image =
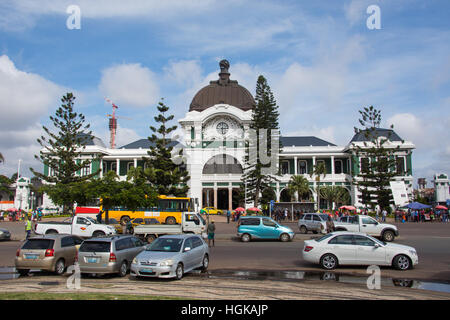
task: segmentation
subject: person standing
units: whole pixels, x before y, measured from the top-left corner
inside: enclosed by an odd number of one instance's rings
[[[231,212],[229,209],[227,212],[227,222],[229,225],[230,222]]]
[[[214,240],[215,236],[215,232],[216,226],[215,228],[214,220],[212,220],[210,224],[209,223],[207,227],[208,237],[208,246],[211,247],[211,241],[212,239],[213,246],[214,248],[215,244]]]
[[[331,216],[328,216],[328,218],[326,224],[327,233],[335,232],[334,231],[335,228],[334,223],[332,219]]]
[[[27,240],[30,236],[32,228],[32,224],[30,219],[28,219],[28,216],[25,221],[25,225],[26,239]]]
[[[387,213],[386,209],[383,209],[382,214],[382,222],[385,223],[386,221]]]

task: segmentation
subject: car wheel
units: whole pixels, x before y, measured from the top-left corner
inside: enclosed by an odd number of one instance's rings
[[[301,226],[300,228],[300,232],[303,234],[307,234],[308,231],[306,227],[305,226]]]
[[[290,239],[289,235],[285,233],[283,233],[282,235],[281,233],[280,240],[283,242],[288,242]]]
[[[391,231],[385,231],[383,234],[383,241],[390,242],[392,242],[394,240],[395,236],[393,232]]]
[[[55,265],[55,272],[57,275],[61,275],[64,274],[65,268],[65,264],[63,259],[61,259],[57,261]]]
[[[332,270],[336,268],[338,264],[338,260],[337,257],[332,254],[326,254],[320,259],[320,263],[323,268],[328,270]]]
[[[176,278],[177,280],[181,280],[183,276],[184,272],[183,266],[180,262],[177,266],[175,273],[176,273]]]
[[[123,261],[120,267],[119,272],[119,276],[121,277],[125,277],[127,274],[128,269],[128,265],[126,261]]]
[[[49,235],[55,234],[59,234],[58,233],[57,231],[52,229],[53,230],[49,230],[45,233]]]
[[[95,231],[92,236],[94,237],[98,237],[103,236],[106,234],[102,231]]]
[[[172,225],[176,224],[176,219],[173,217],[168,217],[166,220],[166,224]]]
[[[410,268],[412,264],[411,263],[410,259],[405,255],[399,255],[395,257],[393,261],[394,267],[399,270],[406,270]]]
[[[203,257],[201,270],[204,271],[206,271],[209,265],[209,257],[206,253],[204,257]]]
[[[20,276],[27,276],[29,272],[29,269],[17,269],[18,272]]]
[[[251,236],[248,234],[243,234],[241,237],[241,241],[244,242],[249,242],[251,240]]]

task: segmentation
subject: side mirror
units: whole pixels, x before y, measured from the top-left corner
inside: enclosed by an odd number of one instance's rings
[[[377,248],[383,247],[378,243],[375,243],[374,247]]]
[[[191,250],[191,248],[190,247],[186,247],[185,249],[184,247],[184,252],[187,252]]]

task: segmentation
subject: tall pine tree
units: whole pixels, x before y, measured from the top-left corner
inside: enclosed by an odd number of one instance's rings
[[[50,198],[55,204],[63,206],[64,213],[72,212],[73,208],[73,204],[77,201],[76,196],[71,190],[73,185],[90,179],[98,174],[99,170],[90,174],[82,176],[78,174],[82,169],[90,166],[91,162],[97,158],[81,160],[82,151],[84,150],[92,132],[88,130],[90,125],[85,123],[85,118],[83,114],[74,111],[74,102],[75,98],[72,93],[68,93],[61,99],[62,105],[56,111],[54,116],[49,116],[54,126],[54,131],[43,125],[43,129],[47,136],[42,136],[36,140],[42,147],[39,156],[35,154],[35,158],[48,167],[49,174],[45,175],[30,168],[31,172],[38,178],[39,178],[47,183],[41,189],[48,194]]]
[[[273,163],[274,159],[278,159],[281,147],[279,140],[278,106],[268,83],[264,76],[259,75],[256,86],[255,107],[252,113],[252,121],[250,128],[255,135],[250,135],[247,147],[245,160],[244,173],[242,176],[242,188],[244,188],[246,203],[252,203],[256,207],[260,204],[261,192],[267,188],[271,188],[270,184],[277,181],[275,176],[279,171],[273,171],[270,173],[272,167],[278,167],[278,163]],[[272,150],[272,138],[276,145],[275,150]],[[267,164],[267,158],[271,159]]]
[[[177,127],[176,125],[170,127],[169,123],[174,117],[173,115],[165,116],[169,109],[164,103],[162,98],[157,107],[159,114],[153,119],[161,125],[157,128],[150,126],[150,128],[153,133],[148,139],[152,144],[148,153],[149,157],[144,159],[149,167],[153,169],[153,174],[148,176],[148,180],[157,190],[158,194],[163,195],[186,196],[189,189],[187,183],[190,178],[187,171],[184,167],[175,163],[172,158],[175,141],[172,141],[169,136]]]
[[[388,147],[387,145],[393,132],[392,130],[380,130],[381,118],[381,112],[372,106],[359,111],[361,118],[358,120],[362,128],[354,128],[356,134],[363,135],[364,139],[363,145],[353,144],[354,151],[356,156],[362,159],[360,174],[353,175],[353,182],[361,193],[361,200],[364,205],[373,209],[378,205],[382,209],[389,209],[389,206],[393,201],[392,193],[390,187],[390,182],[396,176],[403,173],[397,173],[397,163],[395,155],[400,146],[394,147]],[[386,134],[379,134],[386,131]]]

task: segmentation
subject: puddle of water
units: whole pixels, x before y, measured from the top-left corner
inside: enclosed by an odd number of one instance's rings
[[[210,271],[206,273],[206,277],[213,278],[236,278],[248,280],[264,280],[287,281],[298,281],[300,282],[309,280],[332,281],[343,283],[366,285],[367,283],[367,277],[348,275],[330,272],[277,271],[245,271],[223,270],[216,271]],[[404,287],[448,293],[450,293],[450,284],[443,283],[429,282],[407,279],[403,279],[381,278],[381,286]]]

